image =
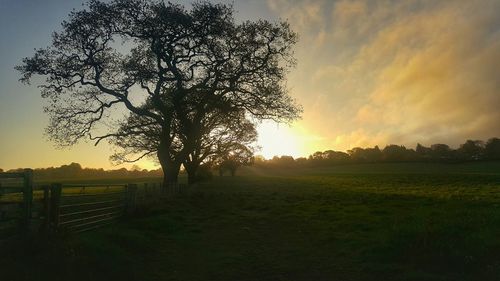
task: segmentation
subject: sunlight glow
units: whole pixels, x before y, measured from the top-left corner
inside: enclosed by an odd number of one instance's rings
[[[142,171],[142,169],[153,170],[160,168],[160,167],[159,163],[149,159],[143,159],[133,164],[129,164],[127,168],[129,168],[134,165],[137,165]]]
[[[262,148],[256,152],[256,155],[261,155],[268,159],[272,158],[274,156],[288,155],[289,156],[298,157],[303,156],[302,150],[298,138],[291,128],[284,124],[277,124],[273,122],[264,122],[259,124],[257,129],[258,133],[258,145]]]

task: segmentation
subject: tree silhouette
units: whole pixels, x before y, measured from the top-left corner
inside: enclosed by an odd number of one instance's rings
[[[182,142],[194,141],[190,146],[194,148],[189,153],[183,164],[188,175],[188,183],[194,183],[197,178],[196,174],[198,168],[204,161],[209,162],[217,162],[221,158],[225,157],[237,148],[244,146],[249,151],[253,151],[252,145],[257,139],[257,132],[254,124],[249,121],[245,116],[245,111],[234,107],[232,111],[224,110],[213,111],[206,115],[198,124],[198,136],[193,137],[188,131],[177,129],[179,137],[175,145],[182,146]],[[118,147],[123,148],[120,152],[113,154],[112,159],[118,162],[128,161],[127,156],[146,152],[156,154],[160,141],[158,132],[161,132],[161,127],[155,123],[148,122],[147,118],[137,116],[132,119],[129,119],[113,138],[113,144]],[[180,125],[176,125],[178,129]]]
[[[487,159],[500,159],[500,139],[498,138],[492,138],[488,140],[485,146],[485,155]]]
[[[424,146],[419,143],[418,143],[415,150],[418,158],[420,160],[430,160],[432,157],[432,149]]]
[[[431,150],[431,154],[434,160],[448,160],[452,158],[453,151],[448,145],[444,144],[434,144],[430,146]]]
[[[232,6],[207,2],[196,2],[189,11],[180,5],[160,1],[116,0],[107,3],[91,0],[84,10],[70,12],[68,20],[62,22],[62,30],[53,34],[51,47],[36,50],[33,57],[25,58],[17,69],[23,74],[21,81],[28,83],[34,74],[44,76],[46,80],[41,84],[42,96],[49,102],[45,109],[51,118],[47,130],[48,136],[60,146],[72,145],[86,137],[97,142],[107,140],[121,148],[113,159],[123,161],[133,161],[150,156],[156,157],[162,166],[165,184],[176,182],[180,167],[197,148],[197,142],[208,134],[203,129],[203,121],[216,112],[241,111],[257,119],[272,119],[279,122],[287,122],[299,117],[301,109],[288,94],[284,84],[286,71],[294,64],[292,49],[297,37],[286,22],[271,23],[263,20],[235,23]]]
[[[340,152],[331,150],[326,150],[328,151],[320,152],[316,152],[309,157],[309,161],[311,161],[316,165],[328,165],[346,163],[349,159],[350,155],[344,152]],[[304,162],[304,160],[299,160],[299,162]],[[353,149],[356,150],[357,148]]]
[[[408,149],[404,146],[402,146],[391,144],[392,145],[387,145],[382,151],[382,159],[385,161],[410,161],[414,159],[415,157],[415,151]]]
[[[188,183],[194,183],[197,178],[197,168],[205,161],[215,164],[219,162],[223,159],[234,162],[234,172],[238,166],[249,163],[248,159],[253,156],[254,147],[251,145],[257,141],[257,132],[254,124],[245,118],[245,112],[241,110],[231,113],[223,112],[208,116],[200,124],[201,133],[202,137],[196,139],[194,145],[195,149],[191,152],[183,164],[188,174]]]
[[[485,145],[483,141],[477,140],[467,140],[464,144],[460,145],[460,147],[457,151],[461,158],[465,160],[477,160],[482,158],[483,156]]]
[[[253,151],[249,147],[242,145],[234,144],[229,151],[224,154],[218,154],[214,161],[215,165],[219,170],[219,175],[223,175],[224,170],[229,170],[231,176],[235,176],[236,171],[240,166],[252,164],[253,160]],[[293,163],[293,157],[292,160]]]

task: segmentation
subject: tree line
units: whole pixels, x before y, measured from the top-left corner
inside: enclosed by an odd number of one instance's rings
[[[302,157],[294,159],[292,156],[276,156],[271,159],[267,160],[262,157],[255,157],[254,162],[255,166],[278,167],[315,166],[324,166],[344,164],[369,163],[394,162],[459,162],[470,161],[493,160],[500,160],[500,138],[492,138],[486,141],[478,140],[468,140],[455,149],[446,144],[434,144],[428,147],[418,144],[415,149],[406,147],[401,145],[388,145],[381,149],[377,146],[370,148],[355,147],[345,152],[330,150],[316,152],[306,158]]]
[[[492,138],[486,141],[476,140],[468,140],[455,149],[445,144],[434,144],[428,147],[418,144],[415,149],[393,144],[388,145],[381,149],[377,146],[370,148],[356,147],[346,152],[330,150],[316,152],[306,157],[293,158],[292,156],[275,156],[271,159],[266,159],[261,156],[252,157],[251,154],[242,153],[220,162],[219,161],[205,162],[199,179],[207,179],[212,177],[212,173],[216,171],[222,176],[227,171],[234,176],[238,168],[244,165],[253,165],[259,167],[282,167],[286,168],[295,167],[311,167],[350,164],[394,162],[444,162],[452,163],[456,162],[500,160],[500,138]],[[161,168],[152,170],[142,169],[135,165],[129,169],[123,168],[111,170],[105,170],[101,168],[83,168],[78,162],[58,167],[40,168],[34,169],[35,180],[72,179],[99,179],[151,177],[163,177],[163,172]],[[11,169],[6,172],[19,172],[23,169]],[[0,172],[5,172],[1,168]]]
[[[38,168],[33,171],[34,179],[37,181],[61,179],[110,179],[117,178],[121,179],[147,177],[160,177],[164,174],[161,169],[152,170],[142,169],[135,165],[130,169],[123,168],[110,170],[105,170],[102,168],[84,168],[78,163],[72,163],[67,165],[63,165],[59,167]],[[24,170],[20,168],[21,169],[11,169],[6,172],[20,172]],[[1,168],[0,172],[4,172]]]

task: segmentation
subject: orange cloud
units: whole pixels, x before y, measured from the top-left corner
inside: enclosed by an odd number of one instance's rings
[[[357,145],[368,145],[397,143],[413,146],[418,142],[428,143],[445,142],[455,145],[470,137],[484,139],[500,135],[500,114],[497,108],[500,103],[500,78],[497,73],[500,62],[500,2],[495,0],[475,1],[371,1],[367,0],[347,1],[282,1],[285,5],[275,8],[275,12],[288,18],[292,25],[302,32],[297,52],[299,64],[297,69],[290,74],[289,82],[293,93],[305,107],[304,120],[298,123],[332,142],[323,142],[324,148],[347,148]],[[320,35],[322,44],[311,44]],[[303,12],[312,7],[315,13]]]

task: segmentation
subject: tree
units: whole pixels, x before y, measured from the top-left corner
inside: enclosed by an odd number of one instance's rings
[[[485,155],[487,159],[500,159],[500,139],[498,138],[492,138],[488,140],[485,146]]]
[[[355,147],[350,150],[347,151],[351,160],[355,162],[366,162],[367,160],[365,153],[365,149],[364,149],[360,147]]]
[[[430,160],[432,156],[432,149],[424,146],[419,143],[418,143],[415,150],[416,152],[417,158],[420,160]]]
[[[391,144],[392,145],[387,145],[382,151],[382,159],[385,161],[411,161],[415,159],[416,154],[414,150],[410,149],[408,149],[404,146],[402,146]]]
[[[233,166],[242,165],[248,163],[247,158],[252,158],[254,149],[253,145],[257,140],[257,132],[254,124],[245,118],[245,114],[242,110],[228,114],[216,112],[215,115],[208,115],[200,124],[200,128],[202,137],[196,140],[193,146],[194,148],[189,155],[183,164],[188,174],[188,183],[194,183],[197,178],[197,170],[203,162],[208,162],[213,163],[218,162],[218,159],[224,159],[235,162]]]
[[[349,156],[347,153],[336,151],[331,150],[327,150],[322,153],[321,158],[329,165],[340,164],[348,162],[349,158]]]
[[[51,47],[36,50],[33,57],[25,58],[18,68],[22,75],[21,81],[29,83],[33,75],[42,75],[46,80],[41,84],[42,96],[49,102],[45,109],[51,118],[46,131],[49,138],[62,146],[72,145],[85,138],[95,141],[96,145],[104,139],[120,148],[112,159],[119,161],[133,162],[144,157],[155,157],[163,168],[165,184],[176,182],[181,164],[197,149],[196,144],[206,133],[202,128],[202,120],[216,112],[241,110],[257,119],[272,119],[279,122],[288,122],[299,117],[302,110],[289,95],[284,84],[286,72],[294,63],[292,49],[297,37],[286,22],[271,23],[263,20],[235,23],[232,6],[207,2],[196,2],[189,11],[180,5],[160,1],[130,0],[116,0],[106,3],[90,0],[86,9],[70,13],[69,19],[62,23],[62,30],[53,34]]]
[[[291,156],[283,155],[281,156],[274,156],[270,161],[269,159],[270,164],[280,168],[290,168],[295,166],[295,162],[293,157]]]
[[[248,147],[241,145],[235,145],[227,154],[217,158],[214,162],[219,170],[219,175],[222,176],[224,171],[229,169],[231,176],[235,176],[237,169],[241,166],[246,165],[250,165],[253,161],[253,151]]]
[[[198,124],[200,138],[194,138],[193,150],[189,152],[188,156],[182,164],[187,172],[189,185],[196,182],[197,176],[197,170],[203,162],[214,162],[214,159],[224,157],[228,155],[238,147],[244,146],[253,151],[252,145],[257,139],[257,132],[254,124],[245,118],[245,114],[244,110],[229,111],[225,110],[223,111],[213,111],[205,116]],[[162,130],[157,124],[148,122],[147,119],[139,117],[129,121],[127,126],[124,126],[122,131],[113,139],[115,141],[114,145],[121,147],[123,151],[114,155],[113,159],[118,162],[125,161],[127,156],[134,153],[148,151],[152,153],[156,151],[160,140],[157,133]],[[186,141],[189,139],[189,131],[179,130],[179,141]],[[130,124],[136,124],[132,130],[127,130],[131,128]],[[178,142],[176,145],[181,146],[182,142]]]
[[[378,146],[373,147],[375,148],[368,148],[364,149],[365,158],[367,162],[371,163],[375,162],[379,162],[382,158],[382,152]]]
[[[453,151],[448,145],[444,144],[435,144],[431,145],[431,155],[434,160],[448,160],[452,159],[453,155]]]
[[[463,159],[468,160],[478,160],[482,158],[483,157],[485,145],[483,141],[477,140],[467,140],[464,144],[460,145],[459,150],[458,148],[458,153]]]

